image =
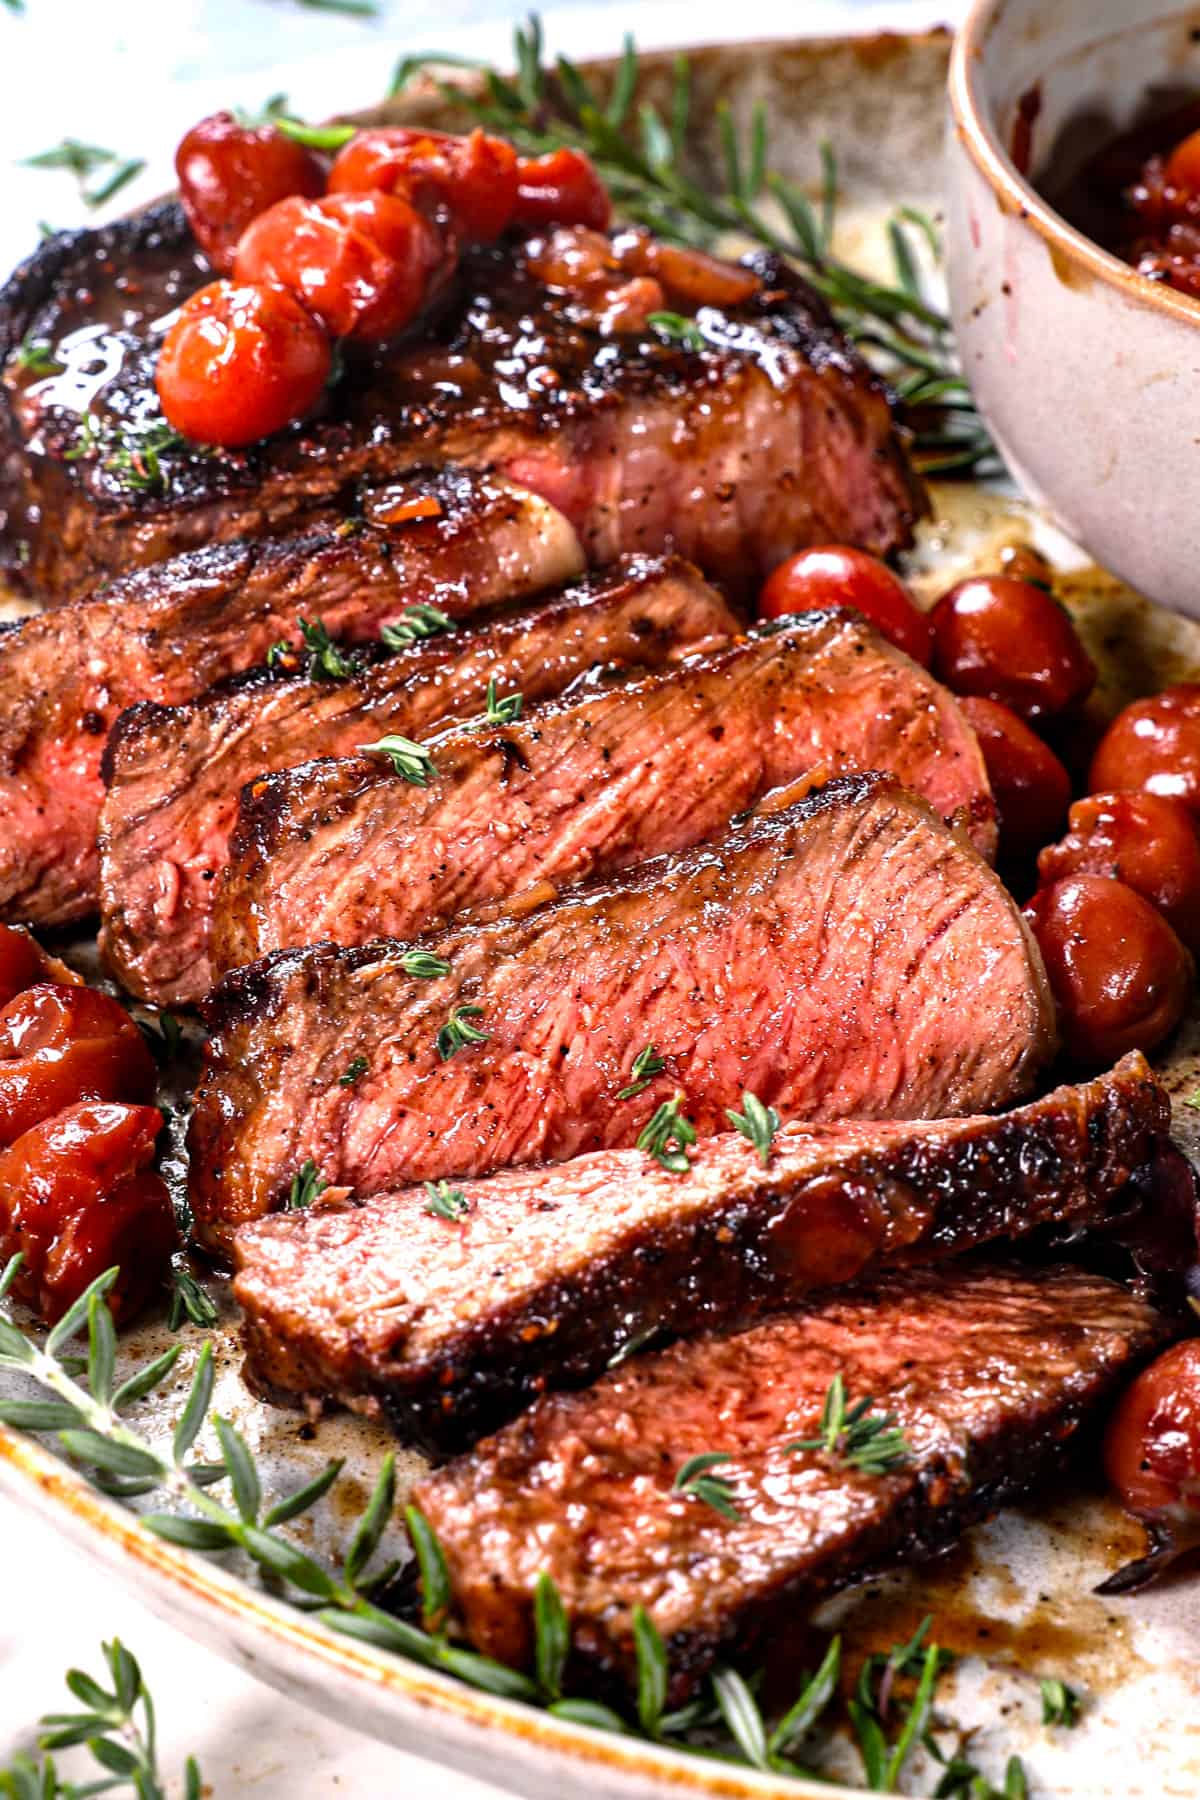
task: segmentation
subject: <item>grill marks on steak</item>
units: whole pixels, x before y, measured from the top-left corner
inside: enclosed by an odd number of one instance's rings
[[[512,1170],[461,1185],[469,1210],[454,1224],[431,1214],[423,1187],[375,1197],[354,1209],[279,1214],[239,1232],[235,1247],[249,1371],[260,1388],[336,1398],[389,1416],[398,1431],[439,1449],[459,1449],[511,1417],[547,1388],[577,1386],[598,1376],[621,1348],[660,1333],[684,1334],[793,1305],[808,1293],[874,1272],[878,1264],[939,1259],[1048,1225],[1099,1223],[1127,1205],[1126,1185],[1170,1127],[1170,1103],[1141,1055],[1129,1055],[1113,1072],[998,1117],[782,1127],[766,1170],[744,1139],[729,1133],[698,1145],[688,1175],[671,1174],[638,1149],[595,1152],[554,1169]]]
[[[629,1684],[633,1679],[632,1608],[643,1604],[666,1642],[672,1673],[671,1704],[680,1701],[717,1658],[753,1650],[774,1625],[858,1577],[944,1549],[966,1527],[1062,1468],[1064,1446],[1083,1420],[1166,1334],[1148,1305],[1101,1278],[1061,1268],[1035,1272],[961,1266],[899,1272],[827,1300],[807,1316],[773,1318],[734,1336],[705,1335],[624,1364],[585,1393],[550,1396],[472,1453],[419,1483],[414,1496],[446,1551],[458,1615],[477,1648],[519,1665],[530,1659],[533,1587],[540,1570],[555,1580],[571,1623],[575,1684],[583,1692]],[[850,1400],[872,1396],[877,1410],[894,1412],[913,1449],[911,1463],[885,1475],[867,1475],[791,1445],[817,1434],[825,1391],[840,1371]],[[730,1454],[718,1473],[732,1488],[737,1520],[672,1487],[676,1473],[692,1455],[716,1449]]]
[[[125,577],[92,599],[25,620],[0,637],[0,917],[57,925],[79,919],[95,908],[98,890],[96,835],[103,792],[101,765],[106,732],[122,709],[142,699],[177,703],[230,674],[262,662],[274,640],[298,640],[297,618],[321,618],[333,635],[367,639],[414,602],[431,602],[460,619],[489,604],[568,578],[580,568],[579,546],[569,525],[542,501],[492,479],[445,471],[396,489],[388,504],[401,513],[408,502],[438,507],[438,514],[391,526],[363,527],[346,536],[331,526],[279,539],[216,546]]]
[[[482,712],[490,678],[502,693],[517,688],[531,703],[558,693],[596,664],[662,665],[734,635],[739,625],[722,598],[679,559],[631,559],[623,565],[460,632],[417,644],[340,682],[274,677],[265,671],[174,708],[143,705],[123,715],[108,742],[107,792],[101,822],[101,942],[108,962],[127,989],[160,1005],[198,1000],[215,980],[211,936],[217,879],[226,866],[241,786],[255,776],[321,756],[344,756],[388,731],[421,738],[447,718]],[[387,877],[396,875],[395,845],[386,850]]]
[[[532,273],[520,242],[468,252],[436,315],[421,321],[421,338],[350,360],[319,415],[244,451],[168,451],[161,460],[166,486],[133,490],[106,449],[71,461],[81,410],[87,405],[106,435],[161,420],[152,380],[163,315],[203,278],[179,210],[169,205],[98,233],[75,234],[44,247],[0,293],[0,360],[32,329],[67,350],[69,376],[35,381],[9,366],[0,463],[8,469],[10,529],[30,585],[41,594],[79,593],[98,577],[187,548],[278,528],[324,504],[361,476],[386,477],[429,463],[496,469],[542,493],[572,518],[592,562],[672,548],[733,585],[749,589],[784,555],[808,542],[845,540],[881,552],[906,544],[922,502],[893,426],[885,390],[838,332],[821,300],[778,262],[760,258],[758,295],[728,312],[702,308],[703,351],[663,342],[656,335],[605,337]],[[107,359],[108,380],[86,376],[90,332]]]
[[[388,939],[355,951],[327,945],[279,953],[225,979],[205,1008],[213,1036],[191,1126],[193,1204],[204,1241],[227,1248],[233,1229],[277,1204],[303,1162],[312,1157],[332,1185],[368,1194],[404,1183],[571,1157],[585,1151],[633,1144],[668,1085],[679,1088],[701,1135],[726,1130],[725,1112],[748,1087],[788,1118],[924,1117],[989,1110],[1022,1096],[1053,1046],[1053,1012],[1040,961],[1012,899],[977,853],[890,776],[840,777],[783,810],[757,817],[686,853],[657,859],[528,911],[524,899],[496,920],[469,922],[421,942],[451,965],[448,977],[421,982],[404,974],[400,944]],[[477,1004],[489,1037],[442,1062],[435,1041],[452,1008]],[[666,1062],[665,1082],[628,1101],[617,1098],[637,1053],[652,1041]],[[350,1087],[338,1079],[361,1058],[367,1071]]]
[[[689,662],[579,699],[544,705],[503,729],[455,728],[428,744],[438,774],[426,788],[412,786],[376,757],[312,762],[256,783],[243,794],[228,874],[216,897],[212,950],[217,971],[227,971],[275,949],[327,939],[349,946],[382,935],[407,938],[544,880],[560,887],[699,842],[768,793],[814,770],[880,769],[891,772],[944,815],[965,818],[985,854],[995,847],[993,807],[978,744],[950,694],[851,613],[811,613]]]

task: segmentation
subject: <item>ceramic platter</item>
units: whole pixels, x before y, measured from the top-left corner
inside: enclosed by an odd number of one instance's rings
[[[971,1758],[997,1782],[1010,1753],[1024,1758],[1033,1796],[1160,1797],[1200,1794],[1200,1579],[1180,1580],[1130,1600],[1097,1599],[1095,1583],[1140,1550],[1140,1534],[1097,1492],[1081,1491],[1066,1474],[1035,1508],[1003,1514],[938,1563],[871,1583],[826,1606],[812,1622],[844,1631],[849,1661],[904,1638],[930,1612],[936,1639],[962,1655],[944,1686],[945,1712],[972,1732]],[[501,1701],[327,1631],[230,1563],[177,1550],[142,1530],[131,1511],[106,1501],[41,1444],[0,1429],[0,1484],[169,1619],[282,1691],[385,1740],[530,1796],[835,1795],[853,1791],[765,1776],[559,1722],[526,1706]],[[711,163],[717,99],[727,98],[742,123],[760,98],[770,109],[773,163],[789,178],[814,186],[821,139],[836,145],[844,189],[841,254],[869,265],[881,252],[885,214],[902,202],[938,211],[948,37],[937,34],[718,46],[693,52],[693,156],[701,173]],[[917,587],[944,587],[964,569],[989,562],[1004,542],[1035,541],[1073,571],[1068,596],[1103,674],[1094,704],[1109,714],[1134,695],[1200,673],[1200,628],[1161,612],[1088,565],[1046,522],[1005,493],[942,485],[909,570]],[[336,1454],[347,1468],[319,1516],[298,1526],[306,1544],[333,1552],[360,1511],[386,1445],[382,1432],[358,1419],[332,1416],[316,1424],[256,1402],[242,1384],[234,1310],[213,1282],[222,1310],[215,1410],[235,1418],[279,1492],[299,1484]],[[1162,1071],[1176,1099],[1179,1140],[1195,1154],[1200,1115],[1177,1108],[1200,1080],[1200,1022],[1193,1020]],[[1038,1677],[1053,1672],[1089,1697],[1078,1728],[1050,1733],[1041,1728]],[[146,1430],[167,1435],[188,1383],[201,1335],[187,1327],[175,1385],[157,1396]],[[123,1339],[122,1359],[136,1367],[166,1345],[163,1319],[145,1322]],[[440,100],[427,92],[378,117],[441,125]],[[672,59],[666,52],[643,57],[645,97],[664,98]],[[937,1774],[916,1763],[907,1779],[910,1792],[931,1793]],[[421,1470],[421,1457],[400,1447],[401,1490]],[[853,1783],[858,1762],[848,1743],[834,1772]],[[796,1620],[796,1666],[804,1664],[806,1620]]]

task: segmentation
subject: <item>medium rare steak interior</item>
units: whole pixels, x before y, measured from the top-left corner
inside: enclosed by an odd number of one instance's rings
[[[681,560],[633,558],[537,601],[472,621],[472,629],[430,638],[334,681],[264,669],[174,708],[145,703],[121,715],[104,758],[107,789],[101,823],[102,944],[107,960],[126,988],[160,1005],[198,1000],[214,982],[210,929],[217,879],[226,865],[241,786],[256,776],[320,756],[344,756],[387,732],[421,738],[447,718],[481,713],[490,679],[502,694],[519,690],[530,704],[558,693],[596,664],[665,664],[732,637],[739,624],[719,594]],[[398,870],[395,846],[385,855],[388,879]]]
[[[769,626],[676,668],[628,678],[588,697],[542,705],[503,727],[456,726],[427,745],[436,772],[425,787],[411,784],[379,757],[313,761],[252,784],[243,795],[227,874],[214,898],[213,963],[221,973],[276,949],[326,939],[350,946],[384,934],[408,939],[505,895],[548,881],[558,888],[699,842],[768,792],[820,767],[827,775],[857,768],[890,771],[947,817],[960,820],[986,855],[995,848],[994,809],[978,743],[950,694],[850,612],[806,613],[783,627]]]
[[[387,1415],[401,1434],[443,1450],[462,1448],[550,1388],[575,1386],[600,1375],[616,1353],[661,1332],[680,1335],[791,1305],[810,1290],[846,1282],[888,1263],[939,1259],[1048,1225],[1099,1223],[1129,1205],[1125,1187],[1170,1127],[1170,1101],[1136,1053],[1109,1074],[995,1118],[783,1126],[773,1141],[766,1169],[746,1140],[732,1132],[697,1145],[687,1174],[667,1171],[640,1149],[599,1151],[552,1169],[512,1170],[461,1185],[458,1217],[439,1216],[423,1187],[377,1196],[355,1208],[282,1213],[246,1228],[237,1236],[235,1295],[243,1310],[249,1373],[259,1388],[335,1398]]]
[[[424,980],[405,971],[405,946],[390,939],[353,951],[326,945],[278,953],[225,979],[206,1004],[212,1039],[190,1129],[192,1201],[203,1242],[226,1249],[237,1226],[281,1203],[305,1162],[313,1161],[331,1185],[365,1194],[420,1180],[474,1174],[633,1143],[667,1090],[678,1089],[698,1133],[713,1136],[747,1087],[790,1119],[945,1116],[999,1107],[1024,1095],[1054,1045],[1053,1012],[1041,962],[1012,899],[979,855],[891,776],[840,777],[785,809],[753,818],[691,851],[654,860],[531,909],[525,896],[492,921],[465,922],[417,946],[449,966],[447,975]],[[650,1043],[666,1061],[662,1084],[622,1101],[634,1059]]]
[[[432,603],[453,618],[570,577],[580,569],[579,546],[570,525],[542,501],[490,478],[445,471],[376,494],[367,501],[379,522],[350,530],[332,523],[296,534],[202,549],[124,577],[91,599],[32,618],[0,634],[0,918],[56,925],[78,920],[94,910],[99,892],[96,835],[103,792],[101,765],[107,730],[123,708],[137,701],[177,702],[191,697],[227,675],[262,662],[275,640],[300,641],[299,619],[321,620],[330,632],[354,640],[370,639],[411,604]]]
[[[546,496],[573,521],[592,562],[672,548],[743,592],[785,555],[807,543],[845,540],[882,553],[907,543],[921,502],[892,422],[885,390],[834,326],[822,301],[778,261],[759,258],[760,291],[730,310],[701,309],[704,349],[687,349],[648,330],[615,341],[579,319],[569,300],[534,276],[520,242],[464,251],[457,274],[417,338],[350,359],[318,416],[241,451],[220,451],[184,444],[164,431],[153,380],[164,316],[207,278],[178,206],[168,203],[96,232],[60,233],[16,271],[0,300],[0,509],[12,578],[52,601],[85,591],[101,577],[187,549],[273,530],[329,502],[361,476],[388,477],[430,463],[493,469]],[[52,345],[63,373],[35,377],[13,358],[27,333]],[[152,479],[130,480],[129,456],[148,439],[155,444]]]
[[[1106,1280],[1069,1269],[1021,1271],[967,1266],[889,1273],[878,1282],[835,1296],[805,1316],[777,1316],[737,1335],[699,1337],[622,1364],[588,1392],[549,1396],[478,1449],[419,1484],[414,1495],[446,1551],[458,1614],[473,1645],[506,1661],[529,1662],[533,1585],[543,1569],[556,1582],[571,1623],[575,1692],[630,1685],[633,1667],[631,1609],[643,1604],[666,1643],[676,1705],[716,1659],[755,1649],[770,1630],[838,1587],[896,1561],[912,1561],[944,1549],[967,1526],[1062,1469],[1069,1439],[1088,1415],[1166,1335],[1148,1305]],[[893,1413],[912,1450],[910,1461],[883,1474],[861,1472],[822,1452],[793,1448],[817,1434],[828,1384],[840,1372],[849,1402],[871,1396],[878,1411]],[[730,1457],[715,1473],[728,1482],[736,1520],[672,1485],[688,1458],[719,1449]]]

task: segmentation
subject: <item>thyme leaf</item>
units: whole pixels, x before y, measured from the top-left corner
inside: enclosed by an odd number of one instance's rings
[[[1042,1724],[1048,1727],[1060,1726],[1068,1729],[1078,1724],[1081,1703],[1079,1694],[1059,1677],[1049,1677],[1041,1680]]]
[[[520,718],[523,708],[523,695],[518,691],[504,697],[498,697],[496,681],[493,676],[487,683],[485,709],[482,714],[466,723],[465,729],[480,729],[496,726],[507,726]]]
[[[674,1173],[686,1173],[690,1167],[688,1149],[698,1140],[694,1125],[681,1113],[682,1094],[678,1094],[661,1103],[636,1140],[637,1147],[647,1152],[665,1169]]]
[[[753,1146],[764,1169],[769,1165],[772,1143],[781,1121],[778,1111],[773,1107],[764,1105],[752,1092],[746,1089],[743,1093],[743,1111],[739,1113],[733,1109],[726,1109],[726,1115],[731,1125]]]
[[[673,312],[659,311],[647,314],[647,322],[662,339],[690,350],[702,350],[705,346],[705,337],[695,321]]]
[[[473,1024],[471,1020],[483,1017],[483,1009],[477,1005],[461,1004],[453,1007],[447,1020],[437,1033],[436,1045],[439,1056],[443,1062],[451,1059],[456,1053],[469,1045],[487,1042],[490,1035],[488,1031]]]
[[[787,1445],[789,1451],[815,1451],[823,1453],[846,1467],[869,1475],[883,1475],[904,1465],[911,1459],[911,1446],[891,1413],[871,1413],[873,1401],[869,1396],[848,1406],[844,1378],[839,1370],[830,1383],[824,1402],[818,1435]]]
[[[329,1185],[311,1156],[302,1165],[299,1171],[293,1178],[285,1207],[287,1211],[307,1210]]]
[[[38,377],[47,377],[61,372],[64,366],[54,356],[54,347],[47,339],[35,339],[28,333],[15,353],[13,359],[14,366]]]
[[[354,670],[353,662],[332,639],[323,621],[319,619],[310,622],[299,616],[297,620],[304,646],[308,653],[307,676],[309,680],[340,680],[350,676]]]
[[[398,650],[436,635],[453,632],[456,628],[454,623],[444,611],[430,603],[416,603],[406,608],[399,618],[384,625],[380,633],[381,641],[387,649]]]
[[[618,1091],[618,1100],[625,1100],[636,1096],[646,1090],[651,1084],[654,1078],[664,1070],[665,1064],[663,1060],[657,1053],[656,1046],[652,1042],[637,1053],[631,1068],[631,1080],[629,1084]]]
[[[404,952],[400,958],[401,966],[407,974],[416,979],[436,979],[449,975],[451,966],[449,962],[425,950],[413,949]]]
[[[345,1088],[354,1088],[369,1068],[368,1060],[363,1056],[357,1055],[351,1060],[343,1074],[338,1079],[338,1085]]]
[[[472,1209],[471,1204],[461,1188],[454,1187],[444,1179],[437,1182],[427,1181],[423,1184],[430,1199],[424,1209],[427,1214],[457,1223],[467,1216]]]
[[[675,1491],[691,1496],[707,1504],[727,1519],[738,1520],[741,1516],[733,1499],[733,1489],[730,1483],[722,1477],[711,1475],[711,1470],[732,1460],[730,1454],[719,1452],[704,1452],[693,1456],[683,1463],[677,1472],[672,1485]]]
[[[428,751],[421,745],[399,734],[387,734],[374,743],[361,746],[363,754],[381,756],[390,761],[394,772],[412,785],[427,787],[437,774],[436,767]]]

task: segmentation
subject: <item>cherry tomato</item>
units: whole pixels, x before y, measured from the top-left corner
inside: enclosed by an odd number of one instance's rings
[[[286,288],[334,335],[379,341],[393,335],[415,317],[424,302],[430,278],[444,256],[437,229],[402,198],[378,191],[357,195],[343,194],[315,200],[286,199],[257,217],[238,245],[235,273],[237,281]]]
[[[1085,698],[1095,683],[1096,671],[1064,609],[1042,588],[1009,575],[971,577],[952,588],[931,611],[935,671],[957,694],[982,696],[1000,702],[1028,721],[1055,715]]]
[[[967,696],[959,703],[979,742],[997,810],[1002,859],[1027,859],[1060,829],[1071,795],[1070,776],[1061,761],[1021,718],[1006,707],[985,698]]]
[[[1200,814],[1200,683],[1182,683],[1130,704],[1119,714],[1102,739],[1092,761],[1089,783],[1093,790],[1141,790],[1184,801],[1194,813]]]
[[[1078,874],[1038,890],[1024,911],[1040,946],[1059,1011],[1059,1021],[1065,1045],[1073,1060],[1094,1067],[1107,1066],[1132,1049],[1150,1052],[1176,1027],[1187,1006],[1194,970],[1193,959],[1161,915],[1133,889],[1110,877]]]
[[[928,666],[931,650],[930,621],[915,607],[902,581],[879,560],[862,551],[842,546],[820,546],[801,551],[777,566],[759,592],[758,611],[761,617],[774,618],[804,610],[831,607],[851,607],[863,614],[883,636],[923,666]]]
[[[1193,132],[1176,145],[1167,159],[1165,167],[1165,179],[1169,185],[1191,195],[1200,195],[1200,132]]]
[[[579,225],[603,231],[608,228],[612,213],[611,200],[593,164],[583,153],[567,148],[559,148],[541,156],[520,159],[513,222],[521,227],[536,228],[557,225]]]
[[[62,1108],[82,1100],[150,1100],[155,1092],[156,1074],[153,1059],[136,1025],[116,1001],[86,986],[68,987],[41,982],[25,990],[0,1010],[0,1149]]]
[[[465,138],[411,128],[387,127],[364,131],[348,142],[336,158],[328,180],[330,193],[361,193],[379,189],[428,208],[443,209],[455,231],[469,241],[490,243],[509,226],[517,196],[518,158],[508,141],[477,130]]]
[[[157,363],[156,384],[163,410],[170,424],[193,442],[241,446],[267,436],[308,412],[321,393],[331,370],[332,354],[326,331],[293,296],[278,288],[243,286],[220,280],[200,290],[185,303],[167,335]]]
[[[1114,876],[1136,891],[1158,909],[1190,950],[1200,949],[1200,833],[1194,816],[1182,802],[1152,794],[1134,792],[1091,795],[1070,807],[1068,835],[1043,850],[1038,859],[1038,874],[1044,884],[1079,872]]]
[[[79,985],[82,978],[60,961],[44,952],[25,928],[0,925],[0,1008],[13,997],[35,983],[49,981],[66,985]]]
[[[184,136],[174,158],[182,203],[195,236],[212,267],[220,274],[230,273],[239,236],[255,216],[285,197],[296,195],[312,197],[325,191],[325,170],[321,158],[271,125],[241,126],[229,112],[220,112],[201,121]]]
[[[1142,1372],[1126,1391],[1110,1419],[1104,1442],[1104,1469],[1125,1508],[1145,1520],[1178,1519],[1200,1510],[1200,1339],[1192,1338],[1169,1349]]]
[[[0,1157],[0,1247],[5,1258],[21,1250],[25,1259],[16,1283],[18,1293],[50,1321],[56,1320],[92,1281],[110,1267],[119,1266],[122,1275],[108,1296],[115,1315],[126,1316],[160,1277],[178,1238],[172,1208],[164,1181],[148,1167],[163,1120],[156,1107],[87,1103],[69,1107],[23,1133]]]

